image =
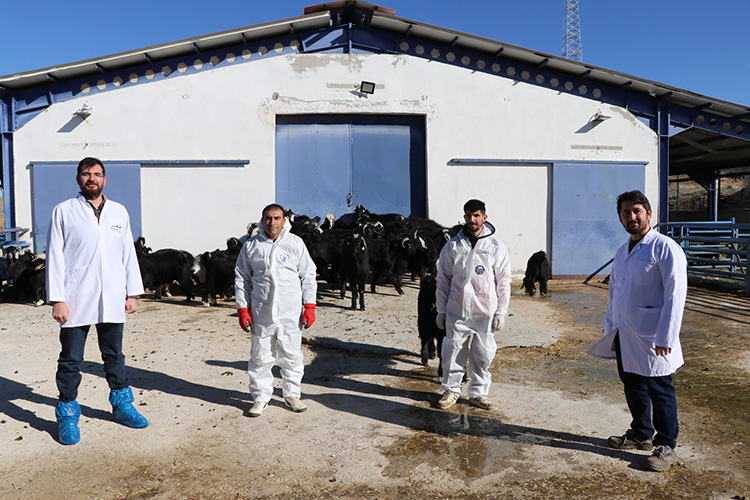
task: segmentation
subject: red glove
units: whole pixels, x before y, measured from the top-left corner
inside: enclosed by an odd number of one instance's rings
[[[240,308],[237,309],[239,316],[239,323],[241,328],[248,332],[250,331],[250,326],[252,323],[252,319],[249,313],[248,308]]]
[[[305,328],[308,328],[312,326],[315,320],[315,310],[316,304],[312,303],[304,304],[304,310],[302,318],[302,321]]]

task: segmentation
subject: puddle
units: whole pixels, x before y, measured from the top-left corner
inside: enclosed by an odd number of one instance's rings
[[[550,363],[550,366],[554,367],[565,373],[569,373],[590,381],[611,384],[621,384],[615,362],[611,360],[601,360],[594,358],[584,358],[575,360],[556,360]]]
[[[516,453],[516,444],[503,435],[502,424],[497,420],[469,415],[469,409],[462,413],[442,412],[432,412],[428,415],[420,414],[421,422],[419,430],[408,437],[400,437],[383,451],[390,461],[384,472],[387,476],[400,477],[405,473],[413,470],[415,462],[425,464],[431,469],[435,467],[443,469],[450,464],[467,478],[477,478],[495,472],[500,468],[507,466],[508,459]]]

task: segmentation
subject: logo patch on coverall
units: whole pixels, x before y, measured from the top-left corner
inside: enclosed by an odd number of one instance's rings
[[[290,257],[288,253],[284,252],[279,255],[279,259],[282,263],[286,264],[289,260]]]
[[[477,265],[475,268],[475,273],[479,275],[480,275],[484,274],[485,270],[484,266],[482,265]]]

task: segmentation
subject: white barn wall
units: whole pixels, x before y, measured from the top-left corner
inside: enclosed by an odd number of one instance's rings
[[[260,221],[260,214],[250,213],[248,190],[242,187],[248,185],[245,168],[233,166],[148,166],[141,170],[142,218],[142,231],[150,247],[154,249],[169,247],[184,249],[196,254],[204,251],[226,248],[225,240],[230,236],[240,236],[244,234],[249,223]],[[227,216],[219,220],[219,213]]]
[[[486,202],[488,219],[496,228],[498,236],[508,247],[511,262],[514,272],[522,273],[531,254],[540,250],[548,251],[550,247],[548,228],[551,214],[551,198],[548,186],[549,166],[503,165],[505,166],[471,166],[453,167],[460,169],[459,177],[456,181],[456,192],[452,206],[448,207],[450,214],[449,224],[463,223],[463,204],[470,198],[476,198]]]
[[[647,161],[646,192],[658,213],[658,147],[656,134],[624,109],[602,104],[594,100],[433,61],[402,55],[297,54],[282,56],[185,75],[173,74],[163,80],[96,93],[53,105],[16,132],[14,140],[17,224],[31,226],[31,201],[28,163],[34,161],[77,161],[84,156],[96,156],[105,161],[242,160],[250,163],[239,166],[147,166],[141,170],[143,233],[152,248],[175,247],[197,252],[223,247],[228,236],[244,234],[246,223],[258,220],[262,207],[275,200],[275,117],[279,114],[356,113],[425,115],[426,119],[427,199],[429,216],[448,226],[460,221],[462,204],[472,196],[486,200],[489,216],[509,246],[514,272],[522,271],[529,254],[543,248],[549,250],[550,204],[549,161]],[[541,164],[461,166],[448,163],[453,158],[542,160]],[[60,131],[85,101],[93,111],[89,118],[69,132]],[[375,94],[364,98],[351,91],[361,79],[378,83]],[[586,124],[597,109],[612,117],[587,131]]]

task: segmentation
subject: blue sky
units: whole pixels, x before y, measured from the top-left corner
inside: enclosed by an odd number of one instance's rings
[[[583,61],[595,65],[725,100],[750,106],[750,44],[747,39],[747,24],[750,19],[750,0],[725,0],[714,2],[703,0],[579,0]],[[0,75],[7,75],[97,57],[172,41],[301,15],[305,6],[320,3],[313,0],[213,0],[209,2],[193,0],[130,0],[126,2],[110,2],[34,0],[26,2],[0,0]],[[415,0],[378,0],[373,3],[396,9],[398,16],[461,31],[561,56],[565,0],[483,0],[479,1]]]

